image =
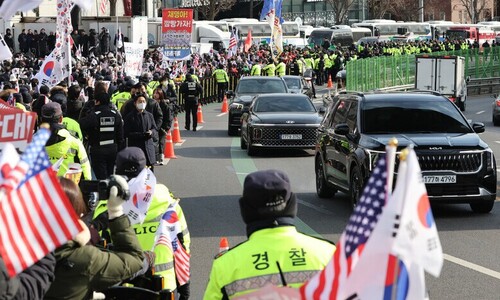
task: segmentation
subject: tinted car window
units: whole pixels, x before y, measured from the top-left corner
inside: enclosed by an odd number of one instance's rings
[[[339,103],[335,112],[335,114],[333,118],[333,124],[345,123],[346,117],[348,110],[348,102],[347,102],[344,100],[339,100]]]
[[[307,97],[292,97],[288,98],[268,97],[256,99],[253,108],[253,112],[316,112],[315,108]]]
[[[241,94],[262,93],[286,93],[287,91],[284,82],[280,80],[258,79],[260,80],[241,80],[238,84],[238,88],[236,92]]]
[[[467,122],[459,112],[452,102],[444,101],[436,101],[432,102],[424,101],[399,101],[396,105],[389,101],[377,101],[369,102],[368,100],[362,108],[362,131],[367,134],[374,133],[422,133],[431,132],[454,133],[470,133],[471,130]]]
[[[346,122],[349,127],[349,131],[351,134],[356,132],[357,126],[357,106],[358,108],[357,102],[352,102],[350,106],[349,110],[347,114]]]
[[[300,89],[300,78],[284,78],[284,80],[286,84],[289,89]]]

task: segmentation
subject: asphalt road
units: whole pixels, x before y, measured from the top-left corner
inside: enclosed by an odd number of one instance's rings
[[[240,217],[238,201],[241,194],[244,177],[252,171],[273,168],[284,170],[290,177],[293,190],[299,197],[298,229],[336,242],[344,229],[351,212],[346,194],[339,193],[332,199],[321,199],[316,196],[313,151],[270,151],[251,158],[239,146],[239,137],[227,137],[227,115],[220,115],[220,103],[202,107],[205,123],[200,124],[197,132],[181,130],[184,143],[175,146],[176,159],[170,159],[166,165],[154,169],[159,181],[167,185],[175,195],[179,197],[187,219],[192,239],[191,251],[192,299],[201,299],[207,283],[214,255],[218,252],[220,237],[227,237],[232,247],[246,239],[245,226]],[[500,206],[498,202],[490,214],[482,215],[473,214],[468,205],[432,205],[445,257],[444,267],[439,278],[425,277],[431,299],[500,299]],[[498,167],[500,164],[500,127],[493,127],[491,120],[491,103],[493,99],[488,96],[470,97],[465,115],[474,121],[484,122],[488,129],[481,136],[494,150]],[[180,128],[184,128],[184,115],[179,115]]]

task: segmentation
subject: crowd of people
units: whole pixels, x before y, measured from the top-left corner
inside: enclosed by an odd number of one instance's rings
[[[93,206],[74,182],[61,177],[60,182],[86,230],[15,278],[9,279],[0,260],[0,299],[87,299],[93,291],[101,291],[122,281],[142,274],[152,267],[165,279],[162,287],[177,292],[179,299],[189,299],[189,282],[180,285],[176,274],[172,249],[167,247],[151,253],[155,231],[142,231],[130,223],[121,204],[127,199],[128,183],[146,169],[154,172],[154,167],[162,164],[165,141],[177,113],[184,110],[186,115],[184,126],[186,130],[197,130],[197,106],[208,101],[222,101],[230,81],[243,76],[281,76],[286,74],[310,76],[317,85],[322,85],[342,71],[347,61],[383,55],[399,55],[471,48],[478,45],[452,41],[386,42],[338,47],[326,43],[322,46],[299,48],[287,45],[279,56],[267,45],[253,45],[248,52],[239,51],[231,56],[226,53],[193,54],[189,61],[164,61],[160,50],[147,50],[144,54],[143,75],[138,78],[128,76],[122,51],[110,51],[111,37],[104,27],[100,36],[93,29],[88,37],[83,30],[73,33],[73,39],[84,55],[75,57],[69,87],[66,80],[53,87],[41,85],[34,77],[47,54],[54,48],[52,34],[23,32],[18,37],[20,48],[11,60],[3,62],[0,73],[1,88],[0,99],[13,107],[38,113],[38,124],[49,123],[52,133],[45,149],[52,163],[59,164],[58,175],[63,177],[72,163],[80,164],[82,171],[82,181],[111,179],[114,183],[108,200]],[[286,174],[274,169],[250,174],[246,177],[240,204],[242,217],[247,225],[248,241],[215,259],[204,299],[225,299],[237,296],[258,288],[258,278],[264,275],[279,278],[284,273],[288,283],[296,287],[329,262],[335,249],[333,244],[297,232],[293,224],[297,211],[297,201]],[[186,220],[178,201],[163,184],[157,184],[144,225],[157,227],[162,215],[170,208],[174,207],[181,224],[181,231],[178,235],[180,246],[190,253],[190,237]],[[111,250],[100,249],[102,236],[114,244]],[[214,95],[206,92],[206,85],[210,79],[218,87]],[[5,33],[5,41],[14,50],[11,30]]]

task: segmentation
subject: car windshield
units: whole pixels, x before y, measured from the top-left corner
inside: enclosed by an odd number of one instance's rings
[[[361,112],[362,124],[362,132],[368,134],[405,133],[468,133],[472,132],[470,127],[466,121],[452,102],[440,101],[419,101],[381,101],[365,102]]]
[[[287,78],[283,78],[286,84],[289,89],[300,89],[300,80],[299,78],[285,77]]]
[[[256,112],[315,112],[316,110],[314,106],[311,102],[307,97],[291,97],[287,98],[281,97],[265,97],[256,99],[254,104],[253,111]]]
[[[254,80],[241,80],[238,84],[236,93],[241,94],[258,94],[279,93],[286,93],[287,91],[284,83],[280,80],[260,79]]]

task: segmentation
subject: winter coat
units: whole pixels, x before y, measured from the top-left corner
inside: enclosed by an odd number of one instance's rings
[[[124,118],[124,137],[128,139],[128,146],[132,148],[132,146],[141,148],[145,154],[148,166],[152,166],[156,162],[155,153],[155,149],[152,137],[157,134],[158,129],[156,126],[153,114],[145,110],[141,113],[137,109],[127,114]],[[152,135],[147,137],[145,133],[149,130],[152,130]]]
[[[85,229],[84,231],[78,234],[75,238],[64,245],[56,249],[55,254],[57,260],[56,273],[55,271],[56,279],[51,286],[44,299],[89,299],[94,291],[102,291],[124,280],[129,278],[142,269],[143,256],[141,247],[126,215],[123,215],[108,222],[114,246],[113,251],[103,251],[96,247],[91,245],[86,245],[90,238],[90,233],[87,227],[82,223]]]
[[[45,294],[54,280],[54,271],[56,264],[56,260],[53,254],[49,252],[49,254],[36,263],[13,278],[9,278],[5,264],[0,256],[0,300],[5,300],[42,299]]]

